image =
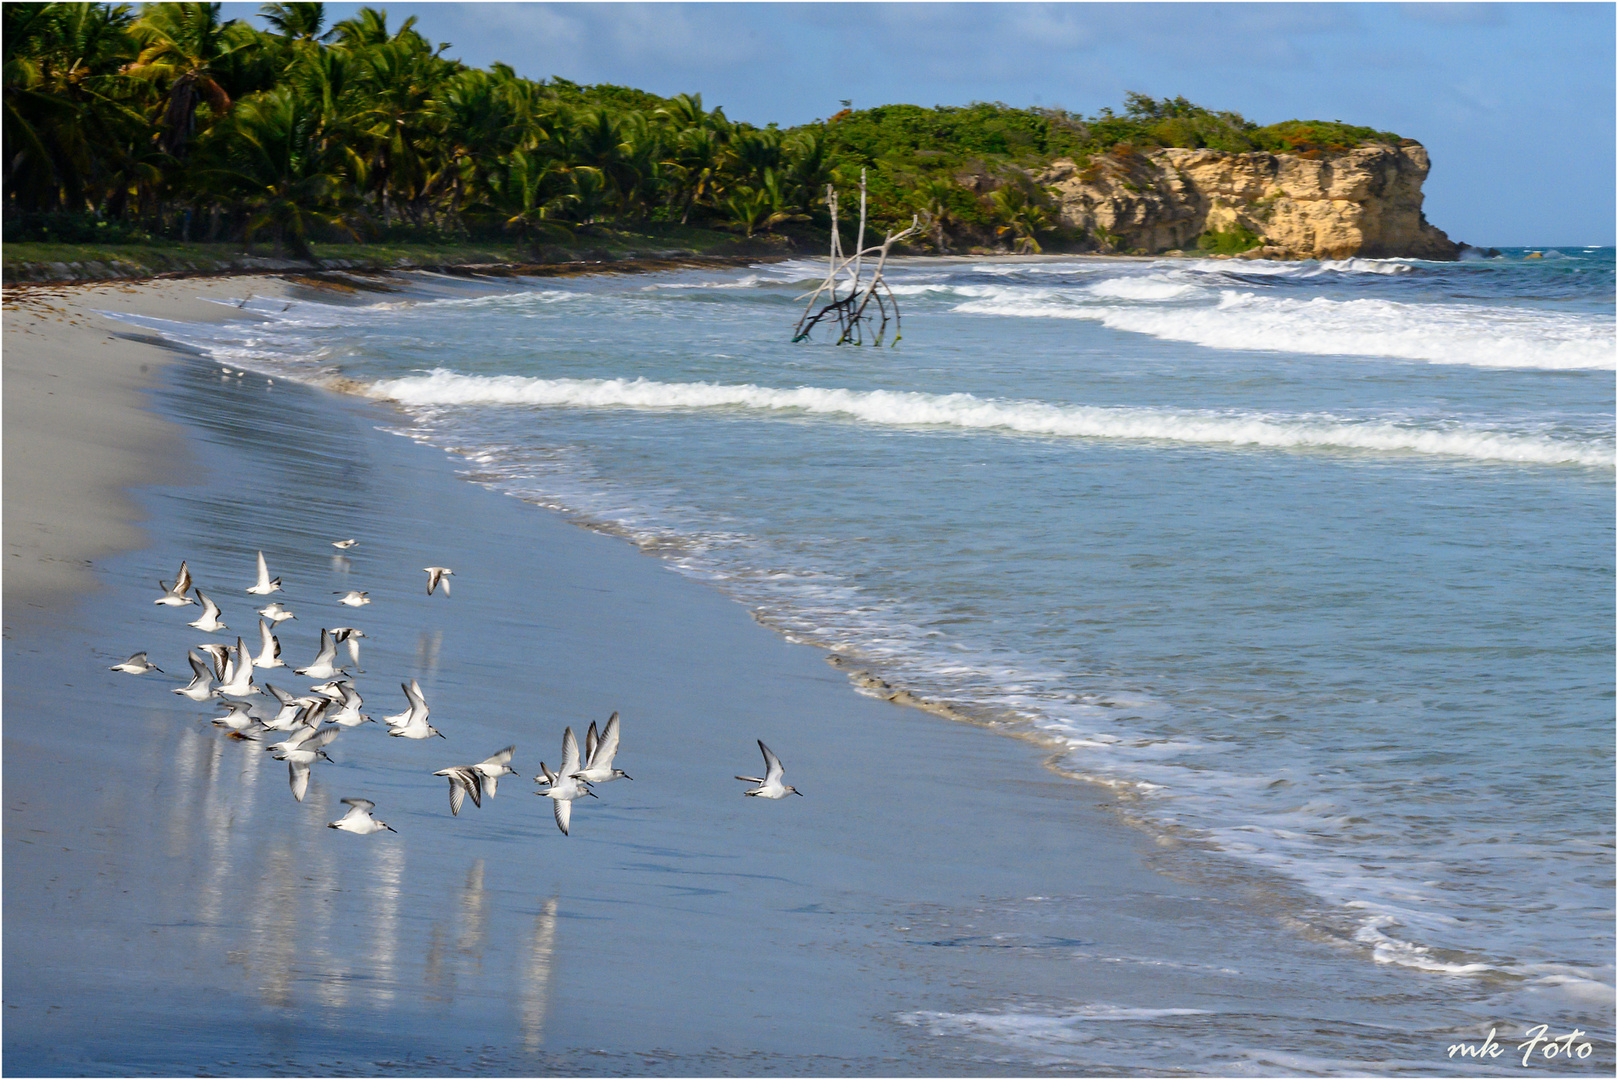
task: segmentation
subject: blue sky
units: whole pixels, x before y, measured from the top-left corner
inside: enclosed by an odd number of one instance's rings
[[[662,95],[700,92],[706,107],[722,106],[732,119],[789,126],[828,116],[847,98],[859,108],[891,103],[959,105],[978,100],[1059,107],[1086,114],[1121,105],[1126,91],[1186,98],[1211,108],[1232,109],[1261,124],[1294,118],[1339,120],[1397,132],[1425,143],[1433,160],[1425,207],[1428,219],[1456,239],[1482,246],[1613,244],[1615,229],[1615,5],[1608,3],[1291,4],[1287,3],[902,3],[516,3],[372,3],[390,13],[390,26],[413,14],[422,33],[474,67],[504,60],[524,76],[633,86]],[[334,22],[362,5],[327,4]],[[257,10],[233,3],[231,15]]]

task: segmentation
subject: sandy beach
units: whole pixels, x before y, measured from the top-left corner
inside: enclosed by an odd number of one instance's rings
[[[145,543],[138,512],[124,490],[155,477],[174,477],[193,466],[176,431],[154,418],[149,396],[155,384],[154,371],[173,360],[170,348],[114,334],[120,328],[95,312],[118,311],[197,321],[227,318],[230,310],[206,299],[235,299],[254,291],[261,296],[285,296],[288,284],[280,278],[255,277],[11,287],[6,290],[4,321],[5,596],[8,621],[65,594],[94,588],[93,559]]]
[[[1261,891],[1213,857],[1127,828],[1106,792],[1049,774],[1041,747],[857,692],[844,671],[757,624],[742,606],[628,545],[477,485],[471,465],[400,437],[389,409],[175,354],[94,314],[99,308],[197,320],[231,312],[206,300],[309,286],[259,277],[86,287],[26,294],[5,315],[5,1070],[12,1075],[154,1074],[995,1075],[1072,1072],[1069,1059],[1041,1051],[1054,1002],[1085,1035],[1088,1068],[1124,1075],[1307,1071],[1311,1030],[1363,1039],[1367,1069],[1477,1072],[1477,1062],[1449,1065],[1432,1048],[1458,1021],[1424,1000],[1419,1023],[1408,1020],[1405,975],[1361,962],[1340,942],[1293,935],[1287,920],[1299,897]],[[376,718],[404,709],[401,682],[419,678],[444,739],[388,739],[378,723],[343,732],[297,802],[281,762],[209,724],[222,710],[176,697],[190,650],[205,638],[256,647],[258,598],[245,593],[261,550],[298,618],[277,628],[288,666],[308,664],[323,626],[364,627],[356,684]],[[565,837],[530,778],[557,762],[564,725],[579,731],[617,711],[623,721],[622,780],[577,803]],[[454,817],[438,769],[476,761],[511,743],[518,775]],[[151,603],[183,559],[230,627],[208,636],[186,625],[198,610]],[[747,800],[735,775],[757,775],[760,738],[779,754],[804,798]],[[355,837],[326,828],[357,796],[398,832]],[[1201,1058],[1158,1056],[1153,1031],[1201,1032]],[[422,566],[452,566],[454,594],[427,596]],[[137,677],[107,669],[137,650],[165,669]],[[302,691],[289,666],[255,679]],[[369,607],[338,606],[346,589],[367,590]]]

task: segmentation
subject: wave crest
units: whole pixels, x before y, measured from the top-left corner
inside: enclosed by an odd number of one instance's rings
[[[427,374],[372,383],[369,394],[410,406],[509,405],[683,409],[742,409],[843,417],[886,426],[925,426],[1062,437],[1145,441],[1293,450],[1346,450],[1437,455],[1478,460],[1612,468],[1613,448],[1589,442],[1500,433],[1474,427],[1426,428],[1380,421],[1074,405],[986,399],[965,393],[939,395],[909,391],[858,390],[804,386],[785,389],[746,384],[670,383],[643,379],[549,379],[518,376],[469,376],[439,368]]]

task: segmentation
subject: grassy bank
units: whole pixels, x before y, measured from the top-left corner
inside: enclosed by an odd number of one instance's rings
[[[466,242],[432,243],[311,243],[312,260],[303,260],[263,243],[249,251],[240,244],[169,241],[133,243],[6,242],[0,249],[5,283],[109,280],[180,274],[234,273],[318,269],[374,270],[479,266],[492,267],[540,266],[702,257],[761,256],[792,253],[808,242],[818,251],[822,242],[761,235],[748,240],[728,231],[673,226],[653,231],[601,230],[560,243]]]

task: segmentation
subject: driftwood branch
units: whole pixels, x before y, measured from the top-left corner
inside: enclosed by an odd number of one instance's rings
[[[838,201],[833,185],[827,185],[827,203],[833,220],[827,278],[808,297],[808,303],[794,330],[794,342],[803,341],[824,321],[836,327],[836,344],[864,344],[868,332],[872,334],[871,343],[879,346],[886,334],[891,314],[895,330],[894,343],[899,340],[901,325],[897,300],[883,278],[886,261],[893,244],[916,232],[923,226],[915,216],[909,227],[886,235],[881,244],[865,247],[864,238],[867,221],[866,176],[862,169],[860,191],[860,216],[854,252],[850,255],[843,254],[838,226]],[[875,256],[875,269],[866,277],[864,262],[867,256]],[[830,298],[817,312],[814,307],[823,296]],[[874,315],[870,310],[873,299],[876,305]]]

